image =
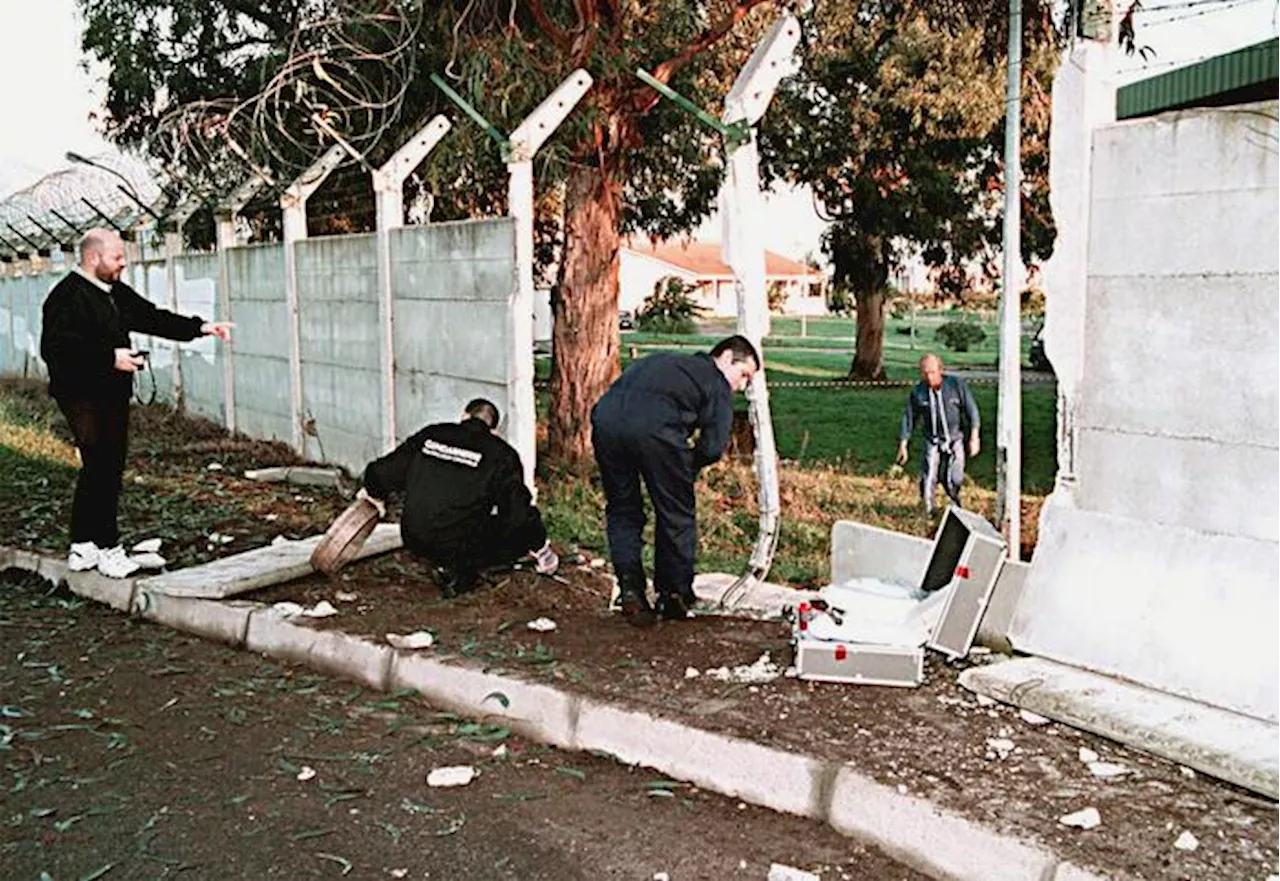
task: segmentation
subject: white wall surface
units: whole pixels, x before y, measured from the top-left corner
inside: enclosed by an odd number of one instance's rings
[[[1280,631],[1280,515],[1280,279],[1276,102],[1241,107],[1186,111],[1100,127],[1093,136],[1081,369],[1076,403],[1076,487],[1057,491],[1043,514],[1040,540],[1011,634],[1018,649],[1108,673],[1268,720],[1276,721]],[[1078,315],[1080,305],[1071,291],[1048,290],[1048,310]]]

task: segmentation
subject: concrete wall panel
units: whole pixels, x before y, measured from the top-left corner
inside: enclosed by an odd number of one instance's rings
[[[1084,314],[1083,362],[1076,401],[1076,482],[1063,482],[1042,511],[1037,549],[1013,620],[1011,638],[1018,649],[1276,722],[1280,596],[1278,565],[1280,431],[1280,299],[1275,296],[1280,279],[1276,102],[1178,113],[1103,127],[1094,133],[1086,284],[1049,291],[1049,311]]]
[[[236,324],[234,341],[236,422],[238,429],[254,436],[292,442],[289,361],[289,317],[285,301],[283,248],[279,245],[261,245],[230,249],[227,255],[230,292],[230,319]]]

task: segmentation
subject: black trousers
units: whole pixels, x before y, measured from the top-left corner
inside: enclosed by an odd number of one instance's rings
[[[103,549],[119,544],[117,517],[127,446],[129,403],[128,398],[71,398],[57,402],[68,423],[82,461],[72,505],[71,526],[72,543],[91,541]]]
[[[643,540],[642,535],[646,520],[641,489],[643,483],[655,511],[654,583],[658,594],[688,596],[692,593],[697,547],[696,510],[692,452],[656,438],[619,436],[598,429],[593,432],[593,444],[606,499],[606,530],[615,571],[620,581],[642,586],[646,582],[642,560]]]
[[[494,517],[478,523],[462,533],[455,531],[443,535],[405,536],[405,543],[411,553],[425,558],[435,565],[447,567],[464,577],[473,577],[483,570],[511,565],[541,544],[540,533],[536,521],[514,529],[504,529]]]

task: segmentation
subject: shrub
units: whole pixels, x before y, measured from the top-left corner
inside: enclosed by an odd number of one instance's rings
[[[658,280],[653,291],[645,300],[636,317],[637,328],[643,332],[677,334],[691,334],[697,331],[696,319],[700,317],[703,311],[690,295],[693,289],[674,275]]]
[[[961,352],[968,351],[971,346],[982,342],[986,336],[984,331],[980,326],[959,321],[950,321],[938,327],[935,333],[935,339],[953,351]]]
[[[830,314],[846,317],[853,316],[855,309],[855,301],[852,293],[844,287],[837,285],[832,285],[829,290],[828,299],[828,310]]]
[[[769,312],[774,313],[781,313],[784,309],[789,295],[786,287],[782,282],[774,281],[769,284],[767,291],[767,304]]]

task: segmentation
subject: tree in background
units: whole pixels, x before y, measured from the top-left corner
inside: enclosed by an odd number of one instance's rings
[[[742,62],[780,4],[766,0],[654,0],[642,4],[600,0],[452,0],[431,5],[402,0],[246,0],[215,5],[193,0],[78,0],[86,25],[83,48],[108,68],[108,135],[124,146],[140,146],[177,117],[187,131],[234,140],[252,162],[302,168],[326,146],[326,132],[313,121],[317,113],[335,130],[355,138],[374,166],[435,111],[458,115],[426,78],[439,71],[499,129],[508,132],[577,67],[590,71],[596,85],[536,159],[537,184],[563,193],[558,275],[553,297],[554,353],[549,414],[549,451],[552,459],[574,468],[589,463],[589,411],[620,369],[617,312],[619,249],[623,234],[638,230],[663,238],[694,228],[709,212],[723,175],[718,138],[659,97],[633,75],[639,66],[705,107],[718,107]],[[470,122],[461,119],[421,177],[442,217],[501,213],[505,208],[505,178],[498,152]],[[262,145],[253,139],[264,130],[270,135]]]
[[[802,72],[781,92],[779,106],[764,118],[762,149],[770,176],[811,186],[821,214],[833,222],[823,240],[836,288],[850,290],[856,303],[857,339],[849,376],[861,379],[883,379],[884,309],[888,279],[914,249],[929,266],[956,266],[988,252],[1000,242],[1006,27],[1003,5],[923,0],[830,2],[817,4]],[[1056,33],[1047,7],[1025,4],[1023,172],[1024,258],[1048,255],[1054,230],[1047,202],[1048,85],[1056,60]]]

